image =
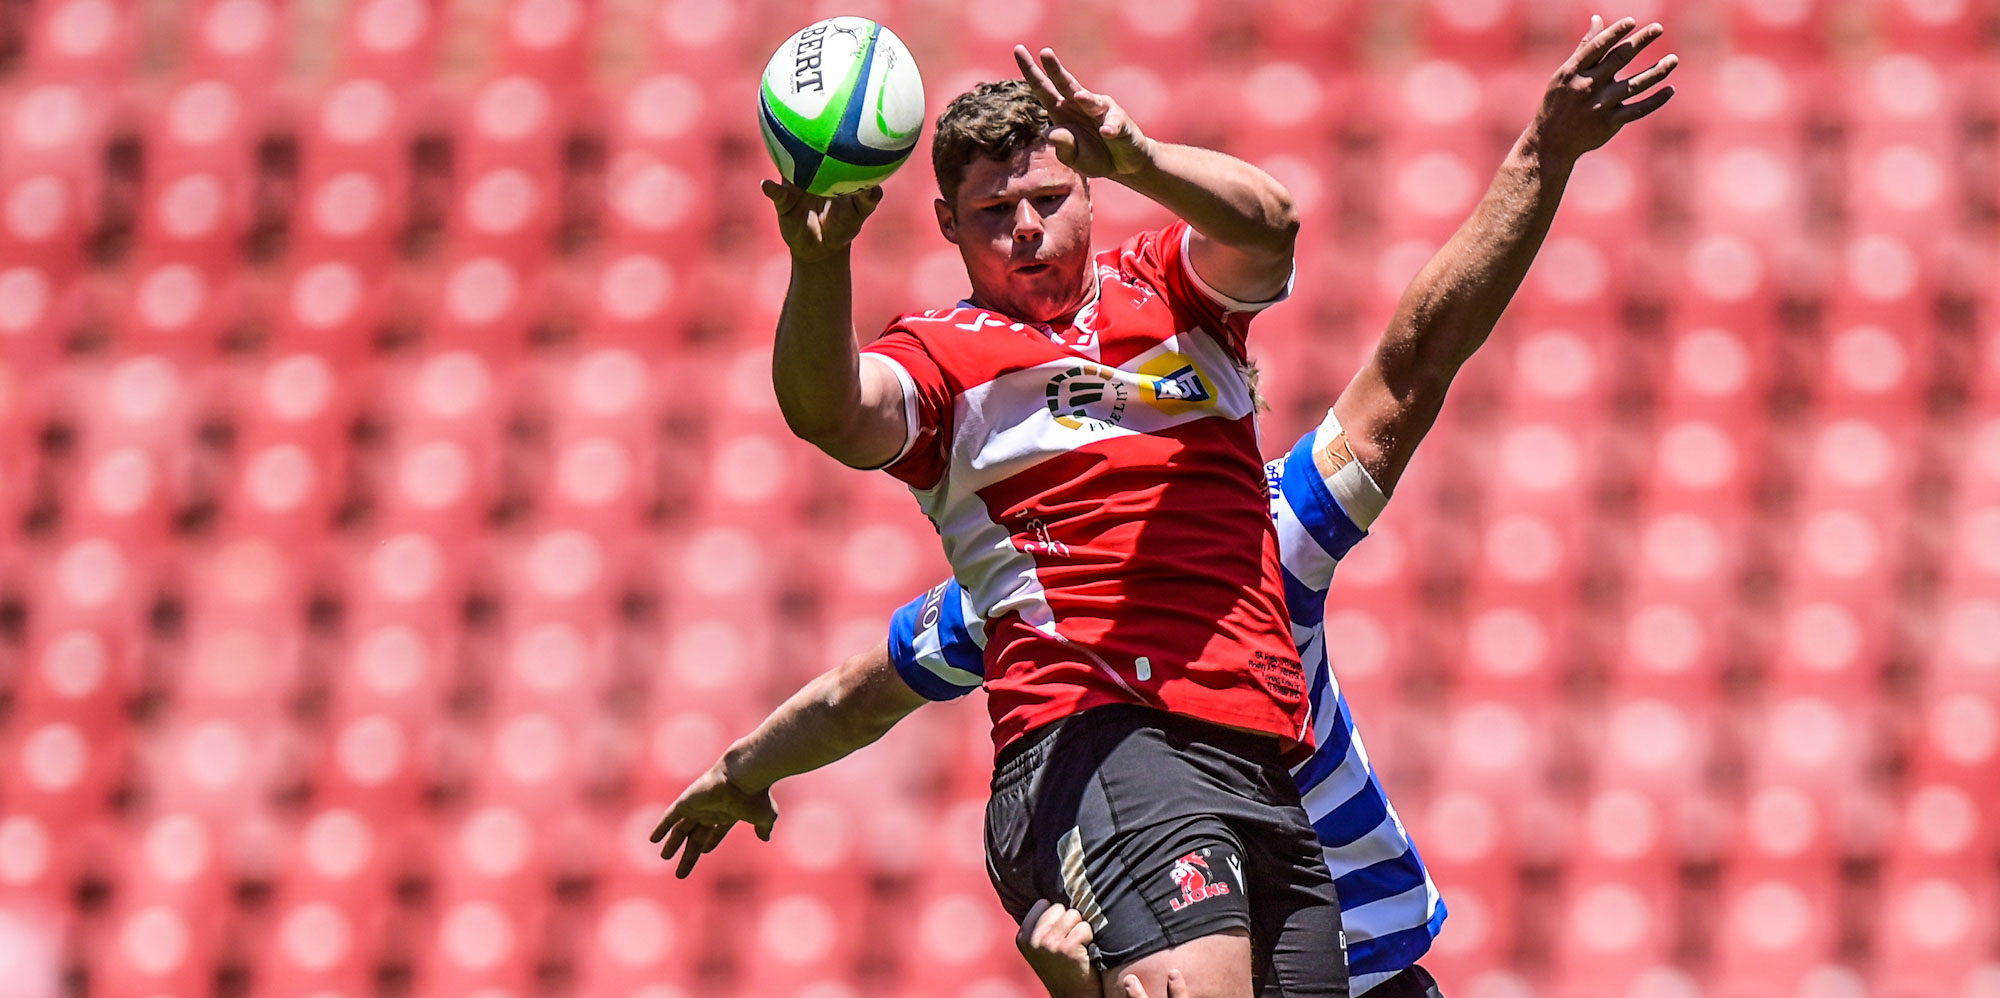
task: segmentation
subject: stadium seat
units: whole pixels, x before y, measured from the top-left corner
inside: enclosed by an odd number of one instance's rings
[[[440,890],[434,920],[427,927],[427,943],[414,948],[416,959],[413,969],[415,993],[421,995],[475,994],[490,987],[502,993],[525,994],[532,986],[548,917],[547,904],[539,892],[483,893],[477,890],[455,890],[448,886]]]
[[[1669,868],[1660,868],[1650,880],[1634,880],[1611,877],[1581,879],[1569,889],[1561,907],[1553,993],[1567,995],[1631,993],[1641,976],[1670,962],[1675,936],[1676,905]]]
[[[429,60],[440,32],[437,10],[421,0],[367,0],[348,8],[344,37],[344,66],[354,76],[378,76],[408,85],[422,82],[430,68]]]
[[[1879,947],[1878,980],[1885,996],[1919,995],[1927,991],[1949,993],[1956,988],[1971,988],[1980,971],[1990,966],[1991,948],[1998,928],[1993,913],[2000,904],[2000,886],[1990,874],[1980,875],[1956,866],[1919,872],[1891,867],[1886,881],[1894,886],[1886,893],[1875,928],[1875,941]]]
[[[135,11],[112,0],[70,0],[37,8],[25,49],[31,64],[27,72],[33,79],[104,82],[123,79],[130,71],[130,60],[136,38]]]
[[[595,21],[600,5],[582,0],[513,0],[505,6],[501,21],[500,60],[508,69],[554,80],[578,80],[588,77],[586,56],[591,54],[591,43],[599,26]]]
[[[1715,937],[1715,967],[1718,978],[1728,982],[1728,994],[1781,993],[1793,991],[1808,974],[1831,961],[1836,951],[1841,913],[1832,879],[1792,879],[1770,876],[1751,868],[1725,878]]]
[[[0,954],[20,993],[471,996],[1024,998],[1037,994],[985,882],[980,842],[992,755],[982,695],[924,709],[852,759],[782,786],[774,842],[739,831],[683,882],[645,838],[667,803],[801,682],[881,639],[889,612],[947,571],[907,488],[830,462],[791,434],[769,390],[770,340],[791,268],[756,182],[771,175],[743,104],[777,35],[818,16],[806,6],[525,0],[500,3],[49,0],[13,11],[0,134]],[[1672,109],[1582,160],[1535,266],[1366,542],[1343,562],[1326,611],[1334,669],[1453,913],[1426,962],[1460,998],[1996,995],[2000,760],[2000,344],[1991,320],[1992,126],[2000,101],[1985,1],[1734,2],[1648,11],[1688,59]],[[1316,424],[1383,330],[1411,276],[1464,220],[1591,11],[1574,3],[1444,0],[1396,6],[1270,0],[1252,13],[1215,0],[975,5],[890,4],[873,11],[913,46],[933,103],[1011,70],[1006,45],[1048,43],[1159,138],[1222,147],[1277,175],[1304,219],[1291,302],[1258,321],[1267,449]],[[912,162],[870,223],[854,290],[858,328],[966,294],[959,254],[935,235],[926,165]],[[1166,219],[1142,195],[1095,184],[1099,242]]]
[[[250,82],[269,78],[275,74],[285,54],[287,6],[263,0],[205,0],[189,10],[187,51],[190,63],[200,72]]]
[[[82,953],[94,982],[114,993],[175,994],[195,995],[211,985],[229,914],[222,905],[182,908],[170,903],[137,903],[120,907],[107,921],[109,929]]]
[[[697,972],[704,953],[703,936],[709,923],[709,907],[699,902],[707,893],[686,883],[675,885],[671,902],[647,891],[623,890],[605,899],[578,944],[578,985],[592,994],[630,998],[659,994],[697,994]]]
[[[407,177],[413,167],[410,140],[416,135],[425,116],[421,90],[407,87],[400,92],[379,76],[358,74],[332,82],[318,97],[317,107],[300,109],[308,121],[299,134],[300,155],[307,168],[301,175],[311,177],[315,169],[333,172],[360,170],[391,177]],[[397,7],[405,0],[372,0],[360,9],[374,11]],[[426,11],[417,17],[430,17]]]
[[[1597,704],[1581,734],[1596,786],[1625,788],[1644,794],[1654,802],[1669,800],[1697,801],[1706,787],[1706,770],[1717,758],[1720,733],[1709,702],[1679,703],[1671,699],[1638,698],[1610,700]]]
[[[989,890],[980,890],[976,882],[960,881],[946,891],[927,890],[910,899],[914,942],[894,947],[901,962],[896,977],[906,995],[942,994],[1026,998],[1044,992],[1010,942],[1013,923]]]

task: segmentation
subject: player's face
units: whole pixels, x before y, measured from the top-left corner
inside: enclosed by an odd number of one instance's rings
[[[1042,143],[1019,152],[1008,161],[981,158],[968,165],[954,203],[936,202],[940,230],[962,253],[976,304],[1023,321],[1046,322],[1072,313],[1089,299],[1091,210],[1088,188],[1082,175],[1062,163],[1048,144]]]

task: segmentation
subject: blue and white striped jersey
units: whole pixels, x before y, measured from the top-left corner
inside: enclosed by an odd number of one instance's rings
[[[1386,798],[1329,664],[1323,614],[1326,594],[1339,559],[1364,536],[1382,502],[1370,482],[1362,495],[1353,487],[1360,467],[1351,464],[1346,478],[1330,482],[1319,473],[1312,454],[1318,443],[1340,433],[1330,410],[1324,423],[1300,439],[1290,453],[1266,464],[1293,634],[1306,673],[1316,748],[1293,772],[1338,891],[1348,943],[1351,993],[1359,995],[1417,961],[1438,934],[1448,912],[1395,810]],[[980,687],[985,633],[980,619],[956,581],[948,580],[898,610],[892,620],[889,649],[896,668],[913,690],[932,700],[954,699]]]

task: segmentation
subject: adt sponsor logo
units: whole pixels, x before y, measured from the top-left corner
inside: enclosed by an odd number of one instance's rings
[[[1191,364],[1185,365],[1163,377],[1153,379],[1152,386],[1154,397],[1162,402],[1207,402],[1212,397],[1204,381]]]
[[[1189,905],[1214,897],[1227,896],[1230,892],[1229,884],[1225,881],[1209,882],[1210,866],[1202,854],[1192,852],[1176,860],[1170,871],[1170,876],[1180,889],[1180,898],[1169,899],[1171,910],[1178,911]]]

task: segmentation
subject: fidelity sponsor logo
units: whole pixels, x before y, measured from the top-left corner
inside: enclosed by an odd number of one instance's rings
[[[1046,406],[1058,423],[1073,429],[1097,431],[1115,427],[1123,422],[1130,392],[1129,386],[1117,378],[1117,372],[1092,364],[1081,364],[1056,374],[1045,387]]]

